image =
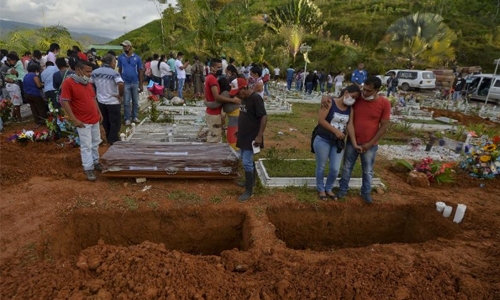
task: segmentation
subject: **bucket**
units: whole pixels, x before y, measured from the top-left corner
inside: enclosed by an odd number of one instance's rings
[[[458,204],[457,207],[453,221],[455,223],[460,223],[463,219],[467,206],[463,204]]]
[[[453,208],[450,206],[446,205],[444,209],[443,210],[443,216],[446,218],[450,216],[452,212]]]
[[[444,209],[446,205],[444,202],[436,202],[436,210],[439,212],[443,212]]]

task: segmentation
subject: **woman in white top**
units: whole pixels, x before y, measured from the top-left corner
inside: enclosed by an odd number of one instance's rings
[[[342,90],[342,86],[344,79],[344,74],[341,70],[336,76],[334,79],[335,83],[335,95],[339,95],[341,88]]]
[[[334,72],[330,71],[327,77],[327,93],[331,93],[332,92],[333,82],[333,73]]]
[[[166,63],[166,56],[167,55],[163,54],[160,59],[159,62],[158,67],[160,71],[160,75],[163,81],[163,85],[165,89],[169,88],[172,80],[172,72],[168,63]]]

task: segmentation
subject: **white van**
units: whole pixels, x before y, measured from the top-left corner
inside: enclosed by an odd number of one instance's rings
[[[377,76],[382,80],[382,84],[386,85],[391,72],[395,72],[397,77],[399,81],[398,86],[402,91],[407,91],[411,88],[418,89],[435,89],[436,85],[436,77],[432,71],[420,70],[390,70],[383,76]]]
[[[472,75],[466,78],[467,85],[466,86],[466,91],[470,99],[485,101],[489,91],[488,101],[492,103],[500,104],[500,75],[486,74],[475,74],[477,75]]]

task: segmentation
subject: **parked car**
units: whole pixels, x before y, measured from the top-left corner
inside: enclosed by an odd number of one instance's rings
[[[475,74],[477,75],[472,75],[466,78],[467,85],[466,86],[466,92],[469,98],[482,101],[485,101],[489,91],[488,101],[498,104],[500,103],[500,75],[486,74]]]
[[[436,85],[436,77],[432,71],[420,70],[400,70],[396,69],[394,70],[390,70],[383,75],[377,76],[382,80],[382,84],[386,85],[391,72],[395,72],[397,77],[399,81],[398,86],[401,90],[407,91],[411,88],[416,89],[435,89]]]

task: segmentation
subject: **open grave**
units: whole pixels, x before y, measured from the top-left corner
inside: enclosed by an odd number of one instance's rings
[[[457,233],[462,232],[460,228],[427,205],[417,205],[413,204],[388,207],[373,207],[367,206],[352,208],[345,207],[341,208],[324,207],[320,209],[312,208],[270,208],[266,211],[270,221],[276,228],[276,235],[286,243],[287,247],[298,250],[333,251],[344,248],[365,247],[374,244],[409,243],[421,243],[439,238],[452,239]]]
[[[162,210],[141,212],[135,211],[130,211],[125,214],[117,211],[107,212],[76,212],[67,216],[53,235],[46,238],[44,252],[45,258],[57,259],[77,255],[83,250],[98,245],[100,240],[109,245],[122,246],[126,247],[140,244],[146,241],[159,244],[164,244],[165,249],[178,251],[195,255],[220,255],[221,251],[237,249],[243,251],[248,249],[251,243],[249,227],[245,212],[234,210],[185,210]]]

